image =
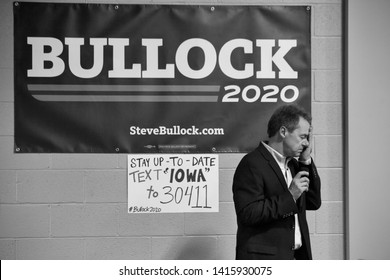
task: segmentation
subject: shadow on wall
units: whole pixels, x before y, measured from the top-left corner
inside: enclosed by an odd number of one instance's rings
[[[172,245],[171,243],[169,248],[162,258],[167,260],[171,259],[184,260],[209,260],[216,259],[216,244],[215,238],[207,237],[198,237],[196,238],[178,238]]]

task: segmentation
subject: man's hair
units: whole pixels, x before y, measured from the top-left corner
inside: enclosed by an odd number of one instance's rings
[[[310,114],[305,111],[301,108],[295,105],[286,105],[278,108],[273,114],[270,119],[268,123],[268,127],[267,132],[269,137],[273,137],[279,130],[283,125],[287,128],[290,133],[297,128],[300,118],[301,117],[308,121],[311,125],[311,118]]]

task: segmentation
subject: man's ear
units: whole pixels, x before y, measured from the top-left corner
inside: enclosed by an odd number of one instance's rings
[[[286,127],[285,126],[281,126],[279,130],[279,133],[282,138],[285,138],[287,133],[288,132]]]

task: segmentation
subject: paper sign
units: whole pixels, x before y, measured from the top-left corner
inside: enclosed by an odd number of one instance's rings
[[[219,192],[219,168],[218,155],[211,154],[158,154],[154,155],[150,154],[145,155],[137,154],[128,155],[128,213],[169,213],[192,212],[218,212]]]

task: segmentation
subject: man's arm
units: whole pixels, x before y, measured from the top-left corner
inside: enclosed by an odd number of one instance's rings
[[[278,195],[271,196],[267,196],[265,190],[264,181],[258,173],[255,174],[256,170],[250,162],[244,158],[240,163],[236,170],[233,181],[233,197],[235,205],[238,221],[242,224],[249,226],[253,226],[267,223],[292,216],[299,211],[294,200],[290,193],[286,191]]]
[[[308,138],[307,139],[309,143],[308,147],[302,152],[299,158],[299,170],[303,170],[309,173],[308,179],[309,177],[309,186],[306,195],[306,210],[316,210],[320,208],[321,204],[321,195],[320,191],[321,187],[321,182],[315,165],[311,155],[313,147],[313,128],[311,125],[309,132]]]
[[[313,160],[311,160],[311,164],[303,168],[308,169],[309,173],[309,178],[310,182],[308,190],[306,194],[306,209],[309,210],[317,210],[320,208],[321,204],[321,181],[317,171],[317,169],[315,165]],[[302,163],[300,163],[300,167],[302,170]]]

